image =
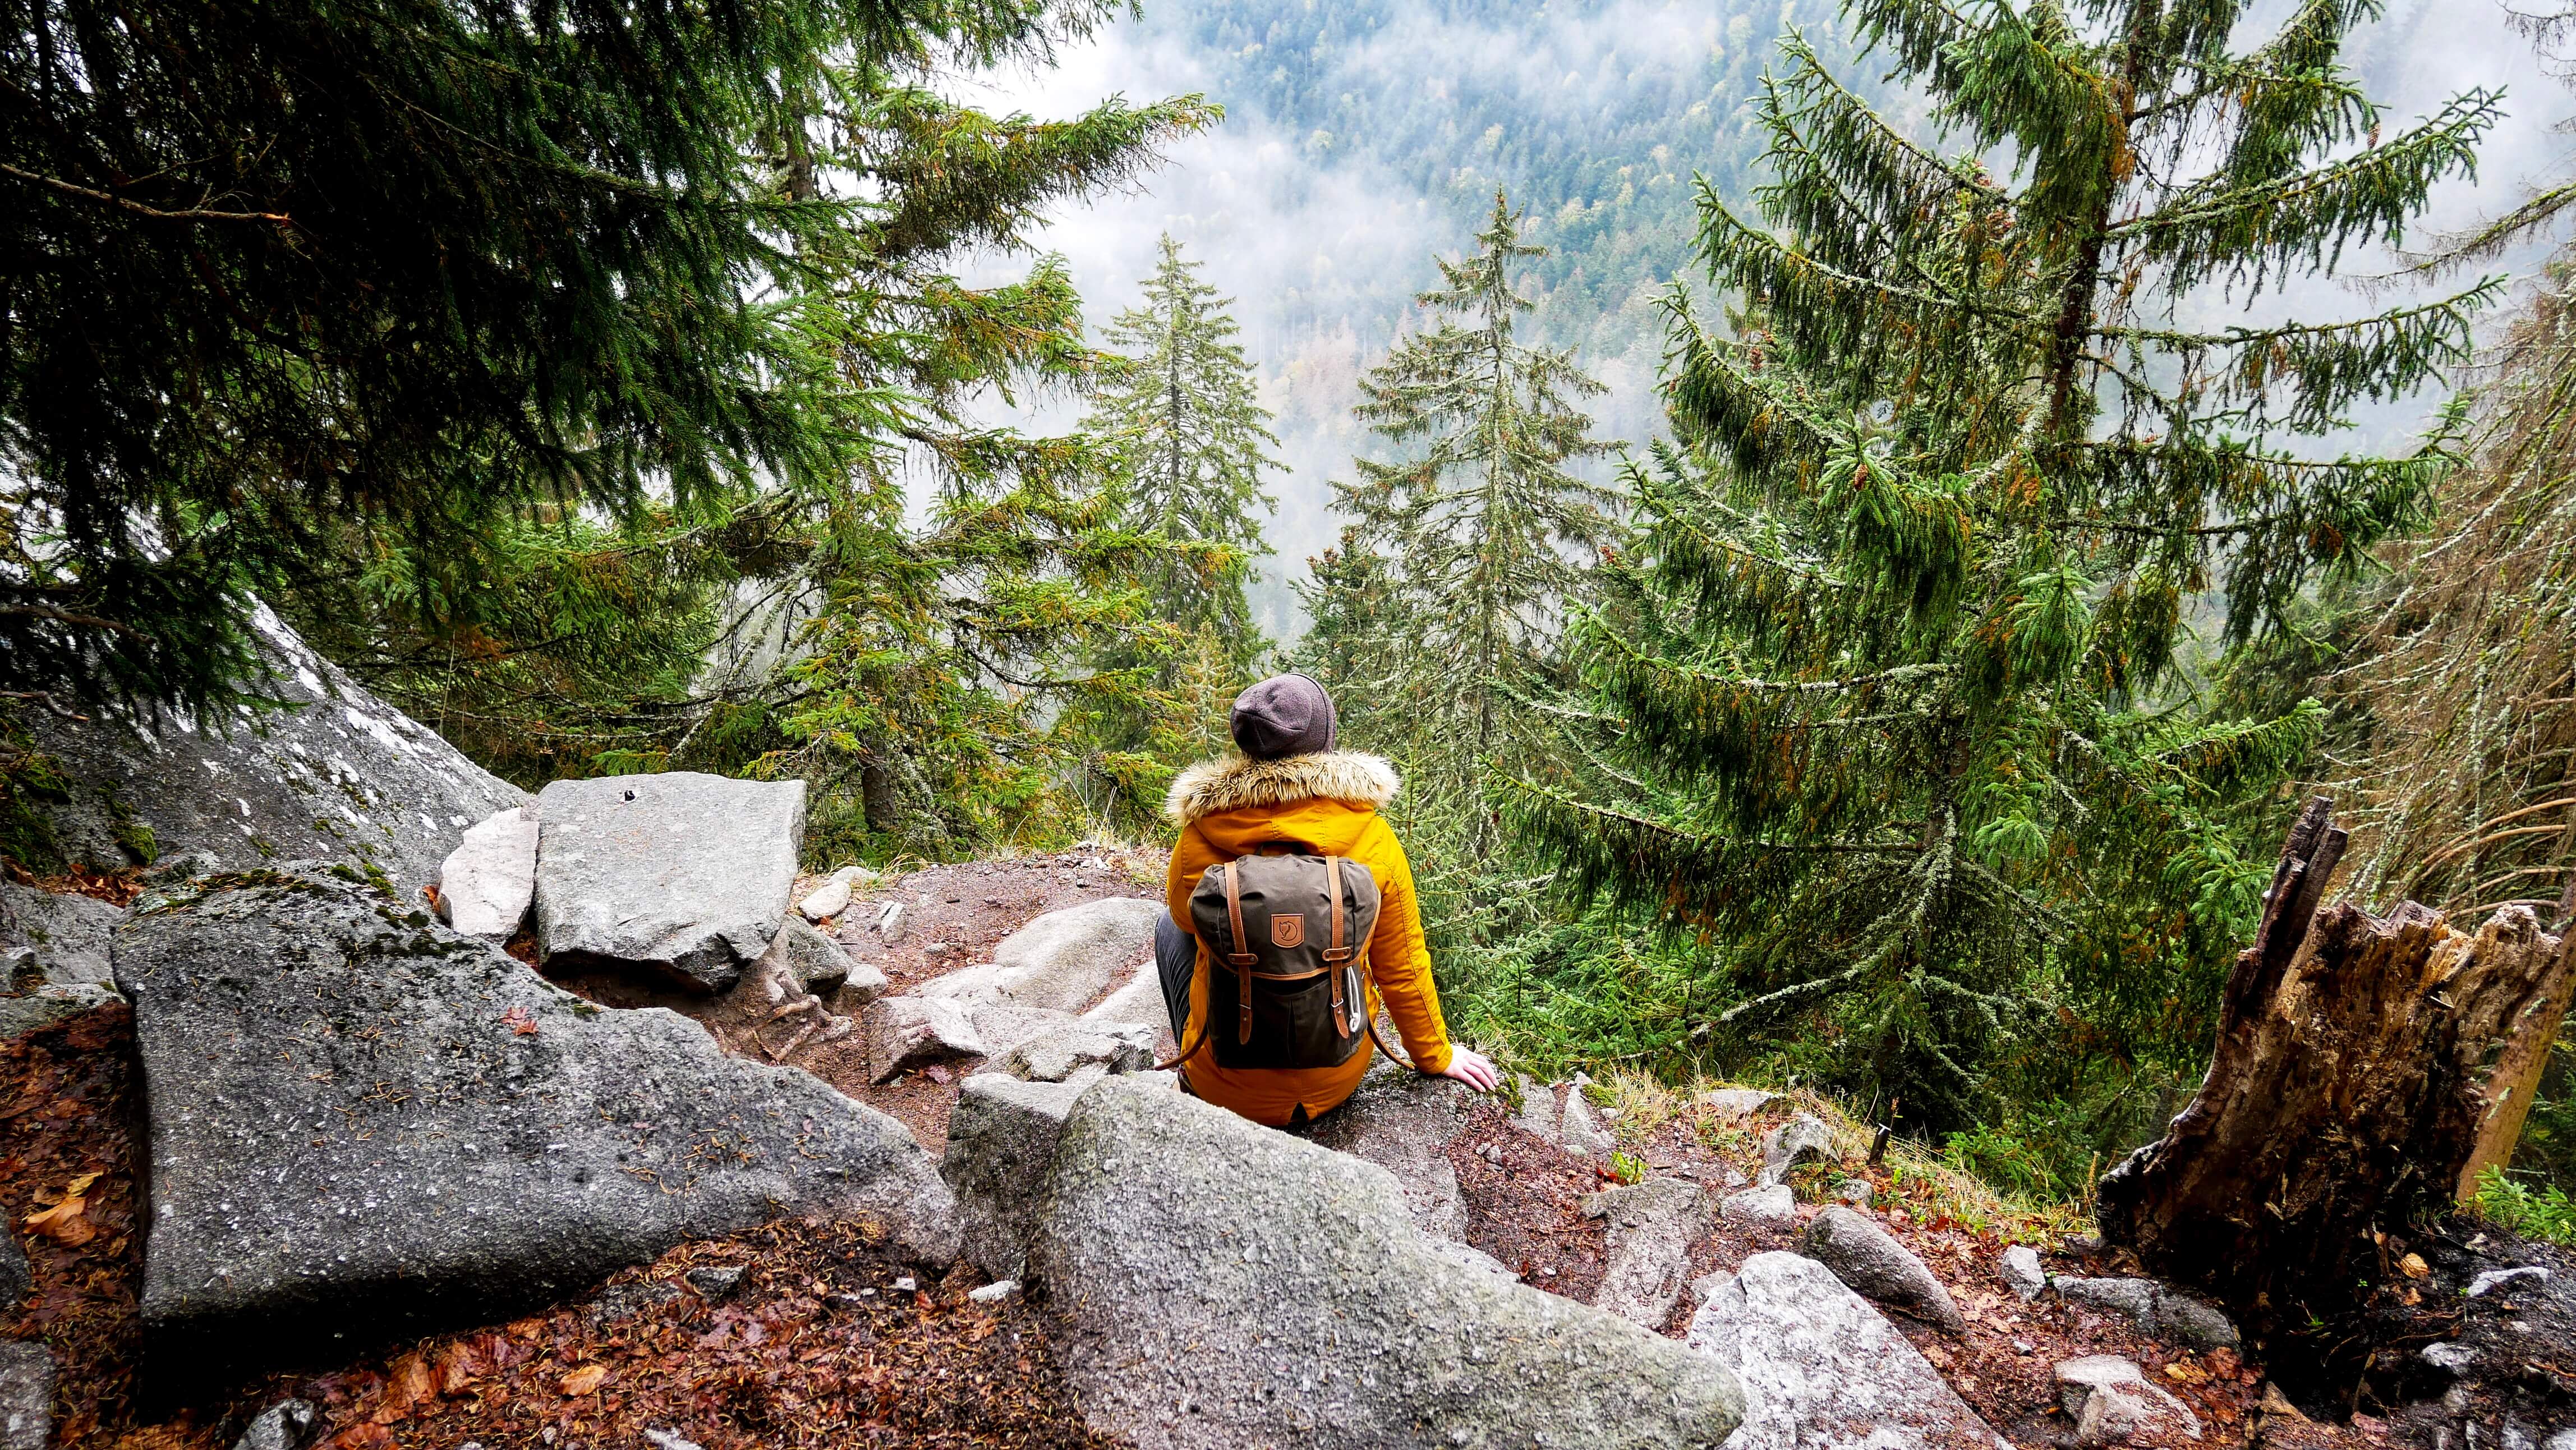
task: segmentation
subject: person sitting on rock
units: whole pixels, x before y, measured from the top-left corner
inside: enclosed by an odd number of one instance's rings
[[[1449,1043],[1407,859],[1392,829],[1377,811],[1399,792],[1398,776],[1382,757],[1336,750],[1336,710],[1323,686],[1303,674],[1285,674],[1252,685],[1233,704],[1230,730],[1242,754],[1193,765],[1174,780],[1165,810],[1182,828],[1166,878],[1169,914],[1157,924],[1155,955],[1187,1086],[1197,1096],[1273,1127],[1301,1122],[1336,1107],[1356,1090],[1372,1059],[1367,1035],[1343,1045],[1347,1060],[1324,1066],[1228,1066],[1220,1057],[1245,1058],[1229,1041],[1212,1050],[1208,1032],[1213,962],[1223,963],[1229,944],[1203,942],[1192,924],[1192,897],[1211,879],[1210,868],[1256,856],[1290,854],[1355,861],[1373,880],[1378,912],[1365,944],[1366,982],[1354,1007],[1370,1015],[1382,999],[1414,1068],[1490,1092],[1498,1083],[1497,1069],[1484,1056]],[[1327,926],[1320,920],[1272,932],[1321,944]],[[1334,911],[1331,930],[1342,929],[1341,912]],[[1234,981],[1220,988],[1233,1001]]]

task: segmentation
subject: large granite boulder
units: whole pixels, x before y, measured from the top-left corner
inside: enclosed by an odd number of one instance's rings
[[[1523,1285],[1417,1229],[1387,1171],[1131,1078],[1110,1077],[1081,1096],[1063,1128],[1028,1266],[1052,1323],[1051,1344],[1085,1420],[1146,1450],[1227,1450],[1231,1447],[1582,1446],[1597,1450],[1676,1450],[1719,1446],[1742,1418],[1742,1396],[1723,1366],[1612,1315]]]
[[[1820,1263],[1785,1252],[1764,1252],[1748,1258],[1735,1275],[1701,1280],[1702,1301],[1689,1326],[1686,1344],[1725,1365],[1743,1385],[1745,1422],[1731,1450],[2010,1450],[1897,1329]]]
[[[85,724],[31,709],[19,717],[61,781],[60,791],[20,796],[44,820],[54,850],[67,859],[114,867],[191,851],[206,851],[219,867],[248,868],[283,859],[331,860],[379,870],[408,901],[432,881],[468,826],[527,800],[525,793],[482,770],[432,731],[370,694],[263,606],[252,620],[272,673],[255,687],[283,707],[197,720],[173,711],[153,721],[97,711]]]
[[[630,967],[699,991],[726,992],[767,949],[788,914],[806,817],[804,782],[736,780],[692,771],[549,782],[538,799],[539,837],[534,905],[539,953],[550,964]]]
[[[957,1198],[961,1230],[960,1256],[995,1279],[1017,1277],[1024,1269],[1027,1244],[1033,1233],[1063,1126],[1080,1095],[1107,1073],[1096,1066],[1059,1082],[1027,1081],[994,1073],[967,1077],[949,1118],[940,1172]]]
[[[727,1058],[699,1026],[663,1008],[608,1012],[558,989],[507,956],[434,923],[423,910],[345,881],[258,873],[216,878],[119,929],[116,980],[133,1001],[147,1112],[149,1231],[140,1313],[172,1367],[294,1354],[322,1330],[356,1339],[438,1323],[489,1322],[568,1294],[687,1238],[728,1234],[784,1214],[826,1214],[878,1221],[906,1254],[935,1265],[954,1257],[953,1197],[907,1129],[800,1071]]]
[[[1417,1073],[1382,1056],[1375,1061],[1351,1098],[1304,1130],[1313,1142],[1384,1167],[1394,1176],[1417,1226],[1438,1237],[1461,1242],[1466,1238],[1465,1198],[1457,1173],[1448,1156],[1449,1148],[1465,1131],[1475,1091],[1456,1080]]]

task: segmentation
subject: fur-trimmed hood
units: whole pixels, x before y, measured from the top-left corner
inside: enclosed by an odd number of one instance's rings
[[[1373,809],[1383,807],[1397,795],[1401,782],[1389,762],[1373,754],[1336,751],[1265,760],[1236,755],[1202,762],[1183,770],[1170,787],[1165,814],[1183,826],[1208,816],[1249,807],[1287,804],[1310,799],[1333,799]]]

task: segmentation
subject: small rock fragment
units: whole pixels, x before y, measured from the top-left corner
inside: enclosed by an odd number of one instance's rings
[[[2548,1282],[2549,1270],[2544,1266],[2531,1265],[2480,1272],[2465,1291],[2466,1298],[2480,1298],[2498,1290],[2508,1290],[2527,1287],[2538,1288]]]
[[[697,1444],[685,1438],[673,1429],[647,1427],[644,1433],[647,1443],[654,1450],[701,1450]]]
[[[703,1266],[688,1270],[684,1276],[691,1287],[703,1298],[711,1301],[723,1299],[735,1291],[747,1271],[744,1266]]]
[[[2028,1245],[2013,1245],[2004,1251],[1998,1265],[1998,1274],[2020,1299],[2026,1302],[2035,1300],[2048,1287],[2048,1275],[2035,1249]]]
[[[1720,1202],[1719,1211],[1723,1218],[1777,1228],[1793,1225],[1796,1220],[1796,1206],[1793,1191],[1786,1184],[1776,1184],[1769,1187],[1750,1189],[1728,1195]]]
[[[2175,1429],[2197,1441],[2203,1430],[2196,1416],[2178,1398],[2147,1380],[2136,1362],[2114,1355],[2094,1355],[2059,1363],[2053,1368],[2063,1408],[2076,1419],[2076,1440],[2080,1446],[2093,1447],[2123,1443],[2135,1437],[2156,1437]]]
[[[1019,1289],[1019,1281],[1015,1279],[1002,1279],[969,1291],[968,1298],[976,1303],[991,1304],[1001,1302]]]
[[[2452,1376],[2464,1373],[2479,1357],[2475,1347],[2455,1341],[2443,1341],[2424,1346],[2419,1352],[2422,1361]]]
[[[2115,1277],[2075,1278],[2058,1277],[2049,1281],[2062,1298],[2126,1316],[2146,1332],[2197,1348],[2235,1347],[2240,1341],[2235,1325],[2221,1310],[2201,1299],[2148,1279]]]
[[[1783,1183],[1792,1169],[1803,1163],[1826,1163],[1832,1161],[1831,1133],[1824,1123],[1810,1114],[1802,1113],[1773,1130],[1764,1137],[1764,1166],[1757,1181],[1764,1186]]]
[[[1559,1133],[1560,1146],[1570,1155],[1578,1158],[1607,1157],[1616,1151],[1616,1139],[1600,1122],[1593,1107],[1586,1098],[1582,1086],[1578,1084],[1568,1092],[1561,1111]]]
[[[863,866],[851,865],[839,869],[819,888],[807,895],[799,905],[799,911],[806,919],[817,923],[838,916],[847,909],[855,887],[862,882],[874,882],[876,875]]]
[[[234,1450],[299,1450],[312,1439],[319,1426],[319,1410],[306,1400],[290,1398],[269,1406],[254,1419],[234,1446]]]
[[[1866,1211],[1873,1199],[1873,1186],[1864,1179],[1853,1178],[1844,1180],[1837,1189],[1837,1199],[1841,1202]]]

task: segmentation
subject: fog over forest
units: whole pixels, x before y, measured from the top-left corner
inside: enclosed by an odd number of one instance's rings
[[[1167,163],[1125,194],[1061,208],[1043,244],[1067,257],[1095,330],[1137,298],[1159,235],[1169,230],[1234,304],[1288,468],[1271,483],[1281,505],[1254,600],[1274,635],[1303,626],[1285,583],[1336,536],[1329,483],[1375,442],[1350,418],[1360,376],[1412,317],[1411,295],[1437,281],[1432,253],[1455,254],[1503,185],[1554,255],[1530,269],[1539,336],[1569,346],[1610,392],[1594,402],[1598,437],[1639,442],[1660,426],[1652,389],[1663,341],[1651,298],[1688,267],[1695,172],[1739,207],[1762,177],[1746,104],[1785,24],[1834,54],[1835,8],[1818,0],[1592,0],[1526,5],[1479,0],[1321,5],[1309,0],[1149,0],[1143,15],[1062,50],[1054,70],[994,74],[979,102],[1059,117],[1115,93],[1139,101],[1198,91],[1227,108],[1221,127],[1172,149]],[[2566,170],[2576,103],[2493,0],[2396,0],[2349,54],[2394,131],[2472,85],[2504,88],[2509,118],[2486,138],[2477,184],[2457,179],[2438,191],[2431,228],[2449,230],[2505,209],[2529,187]],[[2429,404],[2420,400],[2360,417],[2366,440],[2385,442],[2413,431]],[[2309,314],[2359,314],[2374,302],[2328,280],[2297,304]],[[1079,410],[1061,402],[1028,410],[1032,426],[1062,426]],[[2520,275],[2539,259],[2535,247],[2488,265]],[[2262,35],[2288,6],[2261,6],[2245,32]],[[2347,276],[2387,271],[2388,258],[2348,262]],[[2250,321],[2293,310],[2275,296]]]

